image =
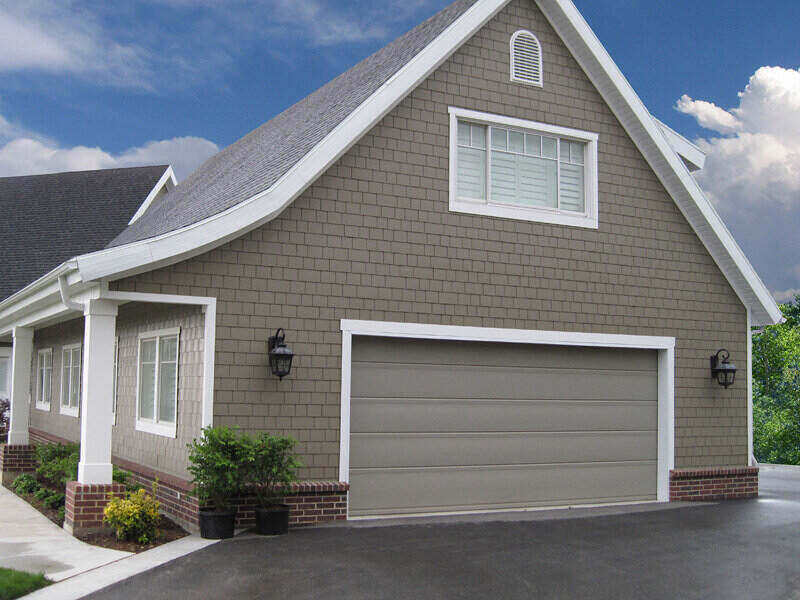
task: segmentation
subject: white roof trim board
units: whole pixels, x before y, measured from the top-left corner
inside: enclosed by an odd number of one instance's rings
[[[653,117],[667,139],[668,142],[675,152],[679,154],[690,171],[695,171],[703,169],[705,165],[706,154],[699,148],[684,137],[659,120]]]
[[[177,186],[177,180],[171,165],[170,165],[148,195],[144,201],[130,220],[128,224],[130,225],[136,221],[144,214],[161,191],[164,189],[168,192]]]
[[[195,256],[236,238],[276,217],[329,167],[464,43],[502,9],[511,0],[478,0],[375,92],[269,188],[224,211],[195,223],[158,236],[77,257],[78,267],[83,281],[121,277],[150,270]],[[535,0],[627,131],[723,272],[745,306],[751,310],[753,324],[769,324],[779,322],[782,316],[776,303],[670,143],[674,142],[650,114],[570,0]]]

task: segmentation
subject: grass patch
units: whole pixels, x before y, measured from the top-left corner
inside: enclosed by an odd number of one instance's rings
[[[52,582],[47,579],[41,574],[32,574],[5,568],[0,568],[0,600],[12,600],[51,584]]]

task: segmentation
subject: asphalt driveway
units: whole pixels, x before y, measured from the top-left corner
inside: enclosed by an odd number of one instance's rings
[[[464,522],[429,522],[410,525],[355,526],[307,529],[276,538],[241,537],[220,543],[88,596],[94,599],[168,599],[216,598],[233,600],[256,598],[374,599],[475,598],[485,599],[604,598],[661,598],[788,599],[800,597],[800,468],[793,470],[761,470],[761,499],[655,510],[651,506],[639,511],[588,517],[562,510],[555,520],[529,513]]]

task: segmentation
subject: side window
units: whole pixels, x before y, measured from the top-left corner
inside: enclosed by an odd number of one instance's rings
[[[61,413],[71,416],[78,417],[80,403],[81,381],[81,362],[82,358],[81,345],[77,345],[65,346],[62,351],[61,386]]]
[[[53,356],[52,349],[43,349],[38,351],[37,356],[36,396],[35,406],[39,409],[49,411],[51,406],[52,388],[52,358]]]
[[[136,428],[141,431],[172,437],[176,437],[179,343],[179,329],[140,333],[138,355],[137,412]]]

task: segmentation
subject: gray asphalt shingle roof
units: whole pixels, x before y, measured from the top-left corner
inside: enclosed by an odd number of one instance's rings
[[[167,166],[139,167],[0,178],[0,300],[6,298],[67,260],[78,255],[102,249],[125,228],[130,219],[165,172]]]
[[[111,242],[109,247],[151,238],[195,223],[224,211],[269,188],[362,103],[476,2],[476,0],[457,0],[422,24],[362,61],[318,90],[212,157],[172,191],[152,204],[146,213]]]

